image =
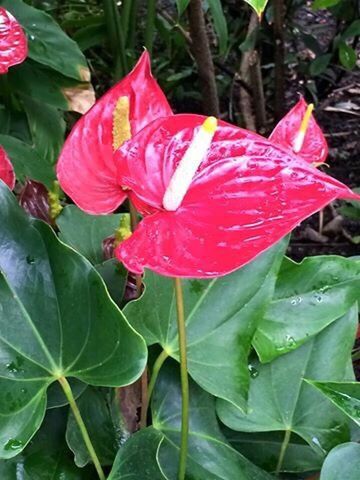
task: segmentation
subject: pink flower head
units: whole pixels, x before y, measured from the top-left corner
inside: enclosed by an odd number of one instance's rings
[[[15,176],[13,168],[11,163],[4,149],[0,146],[0,180],[1,180],[6,184],[7,184],[10,189],[13,189],[15,185]]]
[[[316,166],[324,163],[328,154],[328,148],[326,140],[320,128],[312,114],[312,105],[308,106],[304,99],[300,98],[298,102],[276,126],[269,138],[273,142],[284,147],[299,156],[307,162]]]
[[[4,8],[0,7],[0,74],[4,74],[8,72],[9,67],[22,63],[25,59],[28,53],[27,40],[22,28],[13,15]]]
[[[141,273],[147,268],[167,276],[206,278],[224,275],[244,265],[286,235],[304,219],[317,211],[336,198],[359,198],[345,185],[316,169],[297,155],[256,134],[222,122],[208,137],[210,141],[200,154],[201,145],[197,140],[204,125],[205,117],[194,115],[176,115],[153,122],[120,147],[115,156],[118,163],[118,184],[129,190],[129,198],[145,216],[132,236],[117,247],[116,254],[129,270],[135,273]],[[181,170],[184,174],[185,187],[174,185],[180,176],[174,173]],[[185,165],[192,156],[197,167],[195,172],[189,172],[189,164]]]
[[[151,73],[149,54],[145,51],[135,67],[129,74],[106,93],[76,124],[66,141],[57,164],[57,174],[61,187],[81,209],[92,214],[103,214],[113,212],[126,198],[126,192],[120,188],[117,179],[117,167],[114,160],[114,151],[126,140],[138,132],[150,122],[160,117],[173,115],[171,109],[163,93]]]

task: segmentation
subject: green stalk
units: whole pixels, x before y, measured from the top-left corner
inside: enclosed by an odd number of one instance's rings
[[[85,444],[87,448],[96,470],[98,474],[100,480],[106,480],[106,478],[88,433],[87,429],[83,420],[79,409],[77,405],[71,389],[70,385],[65,377],[60,377],[58,380],[64,392],[79,428]]]
[[[124,43],[127,45],[129,27],[131,15],[132,7],[133,0],[123,0],[123,6],[121,12],[122,25],[123,29],[123,33]]]
[[[156,9],[156,0],[148,0],[147,5],[147,18],[145,34],[145,45],[150,55],[152,54],[153,40],[155,27]]]
[[[291,434],[291,430],[286,430],[285,432],[283,441],[281,447],[277,465],[276,468],[275,474],[278,476],[280,473],[283,463],[286,452],[287,449],[290,441]]]
[[[118,79],[122,78],[128,71],[128,67],[125,49],[125,45],[123,32],[123,28],[118,8],[115,0],[103,0],[105,18],[106,26],[107,26],[109,43],[114,57],[115,65],[115,78]]]
[[[131,11],[129,23],[130,30],[128,32],[128,36],[127,45],[130,51],[133,51],[135,47],[136,34],[138,15],[138,0],[132,0]]]
[[[182,400],[181,434],[180,452],[178,476],[178,480],[185,480],[188,445],[189,423],[189,384],[187,370],[187,357],[186,334],[185,316],[182,286],[180,278],[174,278],[175,286],[177,313],[177,321],[179,341],[180,363],[181,386]]]

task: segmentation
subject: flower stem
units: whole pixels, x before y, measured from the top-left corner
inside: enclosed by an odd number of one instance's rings
[[[177,321],[179,341],[180,363],[181,386],[182,400],[181,434],[180,452],[178,476],[178,480],[185,480],[188,444],[189,422],[189,386],[187,370],[187,357],[186,334],[185,316],[182,286],[180,278],[175,278],[175,287],[177,311]]]
[[[288,447],[291,435],[291,429],[290,431],[289,429],[285,431],[284,438],[281,447],[278,462],[276,468],[275,474],[278,476],[281,470],[286,452],[287,448]]]
[[[154,32],[155,28],[156,10],[156,0],[148,0],[147,3],[146,30],[145,28],[145,46],[151,56],[152,53],[153,43]]]
[[[60,377],[58,380],[64,392],[79,428],[85,444],[87,448],[96,470],[98,474],[100,480],[106,480],[106,478],[88,433],[87,429],[83,420],[79,409],[77,405],[74,397],[69,383],[65,377]]]

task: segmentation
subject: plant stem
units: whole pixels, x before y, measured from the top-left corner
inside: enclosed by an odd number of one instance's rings
[[[274,60],[275,66],[274,70],[275,82],[275,120],[278,121],[282,118],[284,109],[285,89],[285,53],[284,30],[284,19],[285,7],[284,0],[274,0],[273,5],[273,11],[274,19],[273,26],[275,45],[275,51]]]
[[[131,230],[133,233],[136,229],[138,224],[138,215],[136,210],[130,200],[129,202],[130,220]],[[136,285],[137,297],[139,297],[141,293],[142,289],[142,279],[141,275],[137,275],[135,276],[136,280]]]
[[[145,40],[145,45],[150,55],[152,54],[153,40],[155,27],[156,9],[156,0],[148,0],[147,3],[147,17],[146,21]]]
[[[121,18],[122,22],[123,34],[124,44],[127,45],[128,32],[129,30],[130,18],[132,7],[132,0],[124,0],[121,12]]]
[[[83,420],[79,409],[77,405],[74,397],[69,383],[65,377],[60,377],[58,380],[64,392],[79,428],[85,444],[87,448],[96,470],[98,474],[100,480],[106,480],[106,478],[88,433],[87,429]]]
[[[182,399],[181,435],[178,480],[185,480],[188,444],[189,422],[189,384],[187,370],[187,357],[186,334],[185,316],[182,286],[180,278],[174,278],[175,288],[177,312],[177,321],[179,342],[180,362],[181,387]]]
[[[145,425],[146,427],[147,413],[148,409],[151,398],[158,375],[163,364],[168,357],[168,354],[164,349],[159,355],[154,363],[151,376],[150,381],[148,385],[147,396],[147,401],[146,406],[143,401],[141,412],[141,417],[140,426]]]
[[[187,10],[189,21],[189,29],[192,42],[191,46],[191,50],[197,65],[202,93],[203,113],[207,115],[219,116],[219,101],[216,82],[214,66],[209,41],[206,30],[205,18],[204,17],[202,0],[190,0],[189,6]]]
[[[278,462],[276,468],[275,474],[278,476],[281,470],[286,452],[287,448],[288,447],[291,435],[291,429],[290,431],[289,429],[285,431],[284,438],[281,447]]]

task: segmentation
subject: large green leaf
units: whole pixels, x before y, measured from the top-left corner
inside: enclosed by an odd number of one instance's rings
[[[190,2],[190,0],[176,0],[177,9],[178,11],[178,15],[180,16],[184,13],[188,6]]]
[[[44,12],[28,5],[21,0],[0,0],[0,4],[14,15],[21,24],[27,34],[29,43],[29,57],[34,60],[55,70],[66,76],[81,81],[88,81],[90,78],[89,70],[84,56],[75,42],[69,38],[51,16]]]
[[[153,426],[134,435],[119,452],[112,471],[109,480],[122,480],[126,478],[136,480],[140,478],[146,480],[176,480],[179,452],[181,413],[181,393],[178,379],[180,374],[175,366],[167,364],[163,368],[158,379],[152,403],[152,410]],[[220,431],[215,412],[215,399],[191,381],[190,386],[190,428],[186,478],[200,480],[269,480],[273,478],[250,462],[238,452],[232,448]]]
[[[116,390],[112,389],[89,387],[81,396],[77,403],[98,457],[102,465],[112,465],[118,450],[129,435],[125,428],[123,419],[120,412],[119,403]],[[91,462],[90,456],[83,439],[77,423],[72,413],[70,413],[67,426],[66,437],[69,446],[75,455],[75,462],[77,466],[82,467]]]
[[[51,188],[56,177],[53,165],[45,159],[41,157],[37,150],[32,146],[18,139],[8,135],[0,135],[0,145],[4,147],[14,167],[17,179],[24,182],[27,177],[44,183],[49,188]]]
[[[300,436],[322,456],[334,446],[349,439],[348,424],[347,417],[329,401],[312,387],[303,382],[304,377],[319,381],[331,378],[337,381],[354,378],[350,366],[350,356],[357,324],[357,308],[355,304],[349,312],[329,326],[314,338],[294,351],[280,357],[268,364],[264,364],[254,361],[254,370],[258,374],[253,376],[249,392],[248,410],[245,414],[226,401],[220,400],[218,404],[218,413],[222,421],[231,429],[246,432],[259,432],[274,431],[293,432]]]
[[[64,141],[65,129],[65,124],[62,113],[54,107],[36,101],[28,97],[23,97],[22,100],[29,123],[30,130],[32,138],[32,142],[36,150],[45,161],[51,164],[55,164],[57,160]]]
[[[164,439],[164,434],[150,426],[149,428],[141,430],[131,437],[119,451],[110,474],[108,480],[162,480],[169,480],[161,472],[157,457],[158,450],[160,445]]]
[[[272,432],[254,433],[236,432],[226,428],[225,433],[226,437],[233,447],[256,465],[268,471],[275,471],[277,466],[278,458],[284,436],[282,432]],[[323,456],[314,451],[306,442],[296,435],[292,434],[291,439],[286,450],[283,462],[283,471],[297,473],[320,470],[323,460]]]
[[[5,185],[0,181],[0,306],[0,457],[9,458],[20,452],[39,427],[46,408],[46,391],[49,385],[62,376],[73,377],[91,385],[119,386],[131,383],[142,373],[146,360],[146,349],[142,338],[130,327],[122,313],[110,299],[100,276],[87,260],[59,241],[49,226],[44,223],[28,217],[18,205],[16,199]]]
[[[250,480],[269,480],[271,477],[254,465],[238,452],[232,448],[220,430],[215,411],[215,399],[200,388],[194,382],[190,382],[190,413],[189,436],[189,451],[187,463],[187,478],[193,478],[197,480]],[[172,480],[177,478],[177,468],[180,440],[181,410],[181,394],[178,371],[174,366],[168,364],[162,371],[156,385],[152,405],[153,426],[164,435],[164,439],[159,446],[158,453],[158,462],[166,478]]]
[[[31,443],[21,454],[10,460],[0,460],[0,480],[96,480],[97,476],[93,468],[80,469],[76,467],[73,461],[71,453],[67,447],[65,440],[65,432],[67,413],[67,409],[56,409],[47,413],[45,420],[43,424]]]
[[[331,451],[325,460],[321,471],[320,480],[359,480],[360,464],[360,444],[350,442],[338,446]]]
[[[74,205],[70,205],[65,207],[56,221],[60,231],[60,239],[78,251],[94,264],[101,264],[104,260],[102,244],[104,239],[114,234],[120,223],[120,220],[123,214],[103,215],[91,215],[87,214]]]
[[[298,264],[286,259],[281,266],[273,300],[255,334],[253,343],[262,362],[267,362],[279,356],[296,348],[309,340],[315,335],[345,313],[359,297],[360,285],[360,261],[334,256],[305,258],[302,263]]]
[[[319,382],[307,380],[307,382],[315,387],[345,413],[360,427],[360,382]]]
[[[211,280],[184,280],[183,284],[188,346],[188,370],[193,379],[206,390],[214,395],[225,399],[242,408],[246,408],[246,394],[249,383],[248,356],[254,331],[272,295],[276,276],[286,243],[280,242],[248,265],[233,273],[224,277]],[[140,299],[128,304],[124,310],[129,321],[144,337],[149,345],[159,343],[168,354],[178,361],[178,347],[175,294],[172,279],[146,272],[145,279],[145,292]]]

